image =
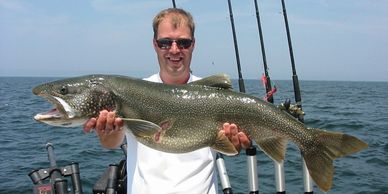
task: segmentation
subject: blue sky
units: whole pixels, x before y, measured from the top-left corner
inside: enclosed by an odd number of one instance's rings
[[[172,6],[171,0],[29,0],[0,0],[0,76],[8,75],[15,76],[72,76],[96,73],[127,75],[137,77],[147,76],[158,71],[157,60],[152,45],[152,30],[151,23],[154,15],[161,9]],[[313,80],[388,81],[388,11],[388,0],[289,0],[286,5],[291,32],[297,72],[300,80]],[[196,48],[193,55],[192,68],[195,74],[202,77],[223,72],[234,78],[238,78],[227,0],[176,0],[177,7],[189,10],[196,20]],[[291,68],[280,0],[258,0],[270,75],[274,79],[291,79]],[[257,25],[253,0],[232,0],[233,9],[243,77],[247,79],[259,79],[263,71]]]

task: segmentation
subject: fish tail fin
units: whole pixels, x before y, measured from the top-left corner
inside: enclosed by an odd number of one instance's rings
[[[302,154],[305,161],[311,177],[317,185],[322,191],[327,191],[331,189],[334,170],[333,164],[333,160],[336,158],[345,156],[359,151],[369,146],[364,142],[353,136],[341,133],[335,132],[331,132],[318,129],[309,129],[311,130],[315,130],[314,146],[306,147],[302,150]]]

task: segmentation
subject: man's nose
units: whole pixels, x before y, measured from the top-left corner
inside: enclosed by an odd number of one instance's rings
[[[180,49],[175,41],[174,41],[171,46],[170,51],[171,53],[175,54],[180,52]]]

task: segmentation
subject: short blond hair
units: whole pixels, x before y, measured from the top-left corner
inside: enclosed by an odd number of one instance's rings
[[[172,24],[174,28],[178,28],[182,25],[187,25],[191,31],[191,36],[194,37],[195,26],[194,21],[192,15],[188,12],[182,9],[178,8],[168,8],[161,11],[155,16],[153,20],[153,25],[154,37],[156,40],[159,25],[167,15],[172,15]]]

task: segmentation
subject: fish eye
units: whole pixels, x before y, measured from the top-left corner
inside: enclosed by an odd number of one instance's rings
[[[68,92],[68,87],[67,86],[63,86],[61,87],[59,92],[61,93],[59,94],[66,95]]]

